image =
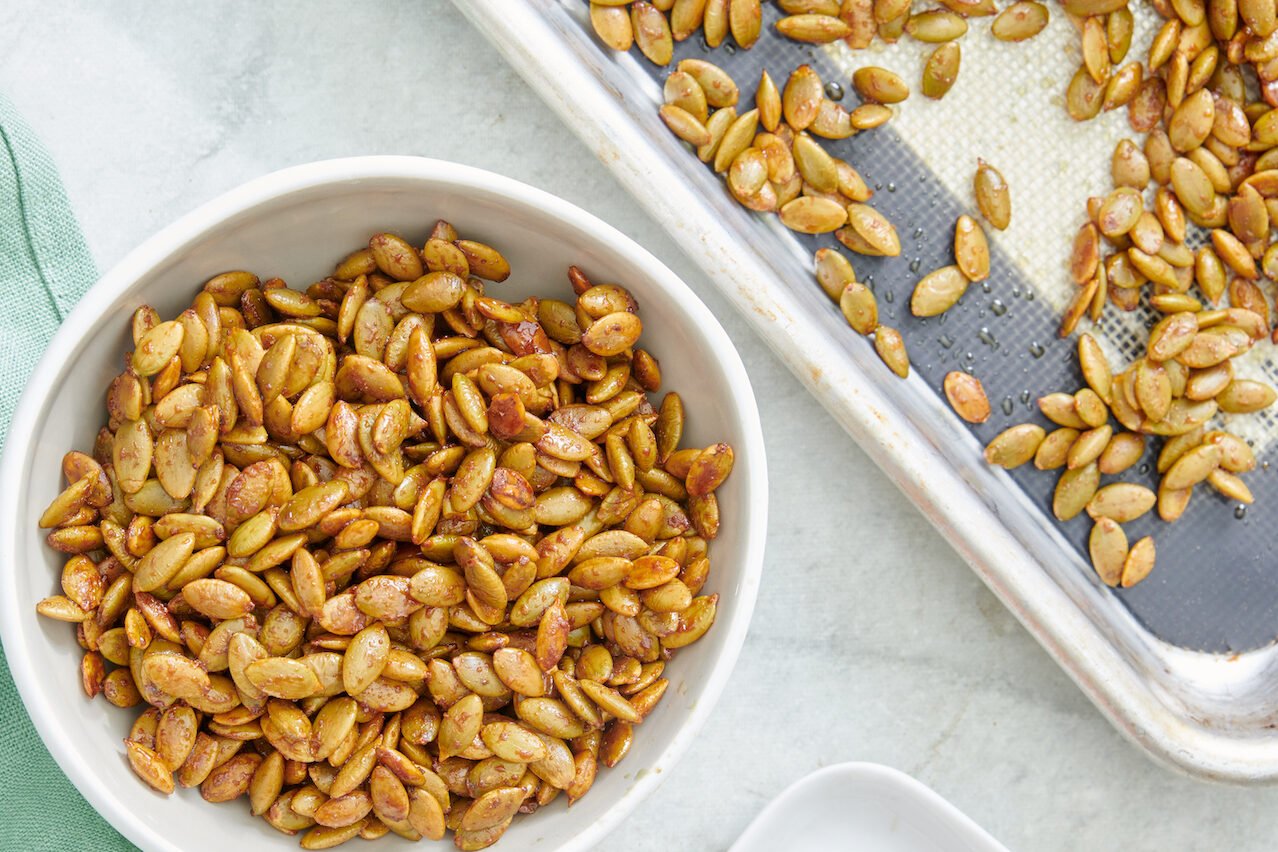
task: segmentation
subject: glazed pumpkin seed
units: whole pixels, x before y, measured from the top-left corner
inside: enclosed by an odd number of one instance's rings
[[[909,94],[909,88],[899,76],[887,69],[876,66],[867,66],[857,69],[852,76],[852,82],[854,87],[864,100],[882,104],[894,104],[905,100]]]
[[[1104,87],[1091,76],[1086,67],[1079,67],[1066,88],[1065,103],[1068,114],[1075,121],[1086,121],[1098,115],[1103,104]]]
[[[1246,379],[1233,379],[1215,398],[1222,411],[1234,414],[1252,413],[1266,408],[1273,404],[1278,395],[1272,387],[1257,381]]]
[[[1039,425],[1026,423],[1011,427],[997,435],[986,447],[984,453],[985,458],[988,463],[1010,469],[1016,468],[1032,459],[1045,439],[1047,434]]]
[[[1143,79],[1143,66],[1138,62],[1132,62],[1112,73],[1105,85],[1102,100],[1102,110],[1109,111],[1132,104],[1141,90]]]
[[[665,103],[679,107],[703,124],[708,119],[709,110],[704,90],[695,78],[686,71],[676,70],[667,77],[663,85],[663,98]]]
[[[1119,523],[1126,523],[1140,517],[1153,508],[1156,502],[1156,494],[1144,486],[1133,483],[1114,483],[1098,490],[1086,508],[1088,514],[1094,519],[1105,517],[1110,518]]]
[[[1094,525],[1089,537],[1089,551],[1093,565],[1102,582],[1109,586],[1116,586],[1120,583],[1129,552],[1126,535],[1116,521],[1102,516]]]
[[[1099,488],[1100,475],[1097,463],[1093,462],[1082,466],[1066,470],[1059,478],[1053,495],[1053,514],[1062,522],[1070,520],[1082,512]]]
[[[822,192],[835,192],[838,188],[838,174],[834,159],[816,142],[805,134],[800,133],[794,140],[793,155],[796,168],[805,181]]]
[[[970,374],[959,371],[951,371],[944,379],[943,386],[946,397],[954,411],[964,420],[970,423],[982,423],[988,420],[991,412],[989,402],[981,382]]]
[[[876,352],[887,366],[900,378],[908,378],[909,368],[909,362],[903,338],[898,331],[890,327],[881,324],[876,327],[874,334],[874,343]]]
[[[1047,6],[1032,0],[1018,0],[999,13],[992,23],[991,32],[999,40],[1009,42],[1018,42],[1034,37],[1046,27],[1049,17]]]
[[[725,172],[738,155],[748,148],[757,131],[758,123],[758,109],[747,112],[735,118],[726,129],[713,159],[715,171],[719,173]]]
[[[837,251],[829,248],[817,249],[814,255],[815,276],[823,291],[835,301],[839,301],[846,286],[856,280],[855,272],[847,258]]]
[[[900,242],[895,227],[878,211],[862,203],[854,203],[847,206],[849,228],[873,251],[884,256],[898,256],[900,252]]]
[[[1131,547],[1124,562],[1120,576],[1120,583],[1123,588],[1130,588],[1145,579],[1154,568],[1156,552],[1153,537],[1146,536],[1135,542]]]
[[[621,52],[629,51],[634,42],[634,33],[629,12],[625,8],[592,2],[590,6],[590,21],[597,36],[611,49]]]
[[[946,266],[925,275],[916,285],[911,298],[911,312],[916,316],[923,317],[936,316],[943,313],[953,307],[966,291],[970,279],[964,275],[958,266]]]
[[[819,14],[798,14],[784,17],[778,20],[775,25],[778,33],[792,40],[816,44],[826,44],[845,37],[851,33],[851,29],[837,17]]]
[[[1219,466],[1221,450],[1217,445],[1208,444],[1195,447],[1185,452],[1169,467],[1162,480],[1162,487],[1172,490],[1185,490],[1205,480],[1210,472]]]
[[[939,100],[950,90],[958,76],[961,59],[961,48],[956,42],[948,42],[939,46],[934,50],[925,63],[922,74],[921,90],[925,97]]]
[[[872,291],[853,279],[845,285],[839,299],[840,309],[848,323],[858,334],[869,335],[878,327],[878,316],[877,301]]]
[[[758,40],[762,26],[762,13],[760,0],[729,0],[729,28],[734,39],[741,48],[749,49]]]
[[[1097,461],[1112,437],[1112,426],[1102,425],[1082,432],[1070,448],[1067,457],[1067,468],[1072,469],[1080,468],[1093,463]]]
[[[1108,78],[1110,67],[1109,47],[1102,19],[1096,16],[1090,16],[1083,21],[1081,44],[1084,67],[1096,84],[1104,84]]]
[[[954,252],[957,266],[968,280],[974,282],[982,281],[989,276],[990,264],[988,243],[979,224],[969,216],[963,215],[956,220],[954,240]]]
[[[949,42],[962,37],[967,32],[968,26],[966,21],[960,14],[947,10],[933,10],[910,15],[905,26],[905,32],[915,39],[927,43],[938,43]]]
[[[801,233],[816,234],[832,232],[843,226],[847,220],[847,210],[840,204],[827,198],[815,197],[800,197],[782,207],[779,213],[782,224],[791,229]]]
[[[1040,470],[1048,470],[1057,469],[1066,465],[1070,448],[1081,434],[1078,430],[1066,427],[1061,427],[1049,433],[1039,446],[1034,455],[1034,463],[1036,468]]]
[[[782,108],[785,121],[796,132],[800,132],[807,128],[817,117],[821,105],[825,98],[824,86],[817,72],[808,65],[800,65],[789,76],[782,93]]]
[[[631,23],[635,42],[644,56],[657,65],[668,65],[673,57],[673,37],[666,17],[650,3],[641,0],[630,5]]]
[[[974,193],[977,206],[984,217],[998,230],[1005,230],[1010,223],[1011,213],[1011,204],[1009,191],[1006,182],[1000,172],[983,160],[978,160],[978,166],[974,176]]]
[[[710,142],[697,148],[697,156],[703,163],[712,161],[725,134],[737,117],[735,109],[729,107],[716,110],[710,117],[705,126],[711,137]]]
[[[665,104],[659,109],[659,114],[662,120],[672,132],[681,139],[696,147],[700,147],[711,143],[711,134],[706,128],[696,117],[682,108],[673,104]]]
[[[708,105],[716,109],[735,106],[739,99],[739,90],[737,85],[723,69],[707,61],[689,58],[681,60],[677,66],[677,71],[690,75],[701,87]]]
[[[765,68],[761,73],[760,80],[756,89],[756,105],[759,115],[759,121],[769,133],[776,132],[782,117],[782,103],[780,93]]]

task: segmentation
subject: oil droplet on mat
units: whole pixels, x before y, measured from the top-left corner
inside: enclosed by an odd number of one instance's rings
[[[1023,405],[1030,408],[1031,402],[1030,404],[1031,396],[1029,389],[1024,389],[1020,395],[1020,399]]]
[[[884,300],[890,304],[894,302],[894,293],[891,291],[889,291],[884,294]]]
[[[986,345],[994,349],[999,349],[999,344],[988,328],[982,327],[977,334],[979,340]]]
[[[1030,343],[1028,351],[1030,352],[1031,356],[1037,359],[1042,357],[1045,353],[1045,348],[1035,341]]]
[[[1138,469],[1138,470],[1141,475],[1145,475],[1149,473],[1151,469],[1149,463],[1142,463]]]
[[[1001,404],[1001,409],[1005,415],[1009,416],[1013,413],[1014,403],[1011,397],[1007,396],[1003,400]]]
[[[912,273],[917,273],[921,267],[921,258],[915,257],[910,263],[908,268]]]
[[[943,348],[950,349],[954,343],[954,339],[947,334],[939,338],[938,341]]]
[[[1245,520],[1247,509],[1246,505],[1240,504],[1234,510],[1234,517],[1238,520]]]
[[[825,84],[825,92],[827,97],[833,101],[840,101],[844,96],[844,89],[837,81],[830,81]]]
[[[1007,313],[1007,307],[1000,299],[994,299],[990,306],[990,311],[997,317],[1001,317]]]

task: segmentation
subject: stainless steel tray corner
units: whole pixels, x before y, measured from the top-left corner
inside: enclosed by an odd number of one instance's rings
[[[719,180],[667,132],[655,115],[661,92],[649,66],[638,54],[615,55],[598,44],[585,21],[586,4],[577,0],[454,0],[457,6],[498,49],[742,313],[793,372],[916,505],[1115,726],[1163,764],[1196,776],[1242,784],[1278,781],[1278,651],[1272,643],[1238,654],[1188,650],[1157,638],[1115,594],[1101,585],[1067,536],[1006,472],[990,470],[981,459],[981,444],[943,404],[935,390],[917,371],[903,383],[883,370],[871,348],[853,334],[811,281],[810,252],[777,224],[749,214],[728,199]]]

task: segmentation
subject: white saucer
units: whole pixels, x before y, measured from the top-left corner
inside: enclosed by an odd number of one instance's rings
[[[873,763],[852,762],[825,767],[797,781],[773,800],[753,821],[729,852],[773,852],[795,848],[808,852],[968,852],[1009,852],[1006,848],[946,800],[920,782],[899,771]]]

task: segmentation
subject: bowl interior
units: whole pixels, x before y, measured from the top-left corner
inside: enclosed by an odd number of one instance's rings
[[[5,474],[5,523],[12,534],[0,569],[11,584],[4,627],[5,648],[30,711],[55,757],[89,799],[130,838],[146,848],[224,849],[231,831],[239,844],[294,849],[297,843],[250,816],[243,802],[213,807],[189,789],[167,800],[144,789],[122,758],[121,741],[137,713],[86,700],[78,685],[79,649],[69,626],[35,617],[34,602],[56,592],[62,560],[45,546],[35,519],[60,488],[59,459],[71,447],[88,451],[104,419],[104,392],[129,347],[129,315],[139,304],[150,303],[167,319],[186,307],[205,279],[226,269],[245,268],[301,288],[329,273],[336,261],[380,230],[394,231],[421,245],[437,217],[452,221],[464,236],[493,244],[510,259],[515,274],[489,292],[511,302],[532,294],[572,300],[565,269],[575,262],[596,282],[616,281],[630,288],[640,303],[645,345],[661,362],[666,387],[680,390],[689,414],[685,443],[699,446],[725,439],[737,450],[735,472],[720,492],[723,531],[711,549],[713,567],[706,590],[722,595],[717,624],[703,640],[682,651],[666,672],[672,682],[660,707],[639,727],[631,753],[615,770],[601,770],[591,793],[568,810],[561,799],[531,819],[519,817],[502,842],[508,848],[580,848],[595,842],[653,787],[683,749],[714,703],[742,642],[757,588],[766,515],[763,451],[754,401],[737,354],[705,307],[662,265],[617,232],[560,200],[496,176],[447,164],[407,158],[367,158],[301,167],[261,179],[201,209],[146,243],[97,285],[69,320],[35,376],[10,435]]]

